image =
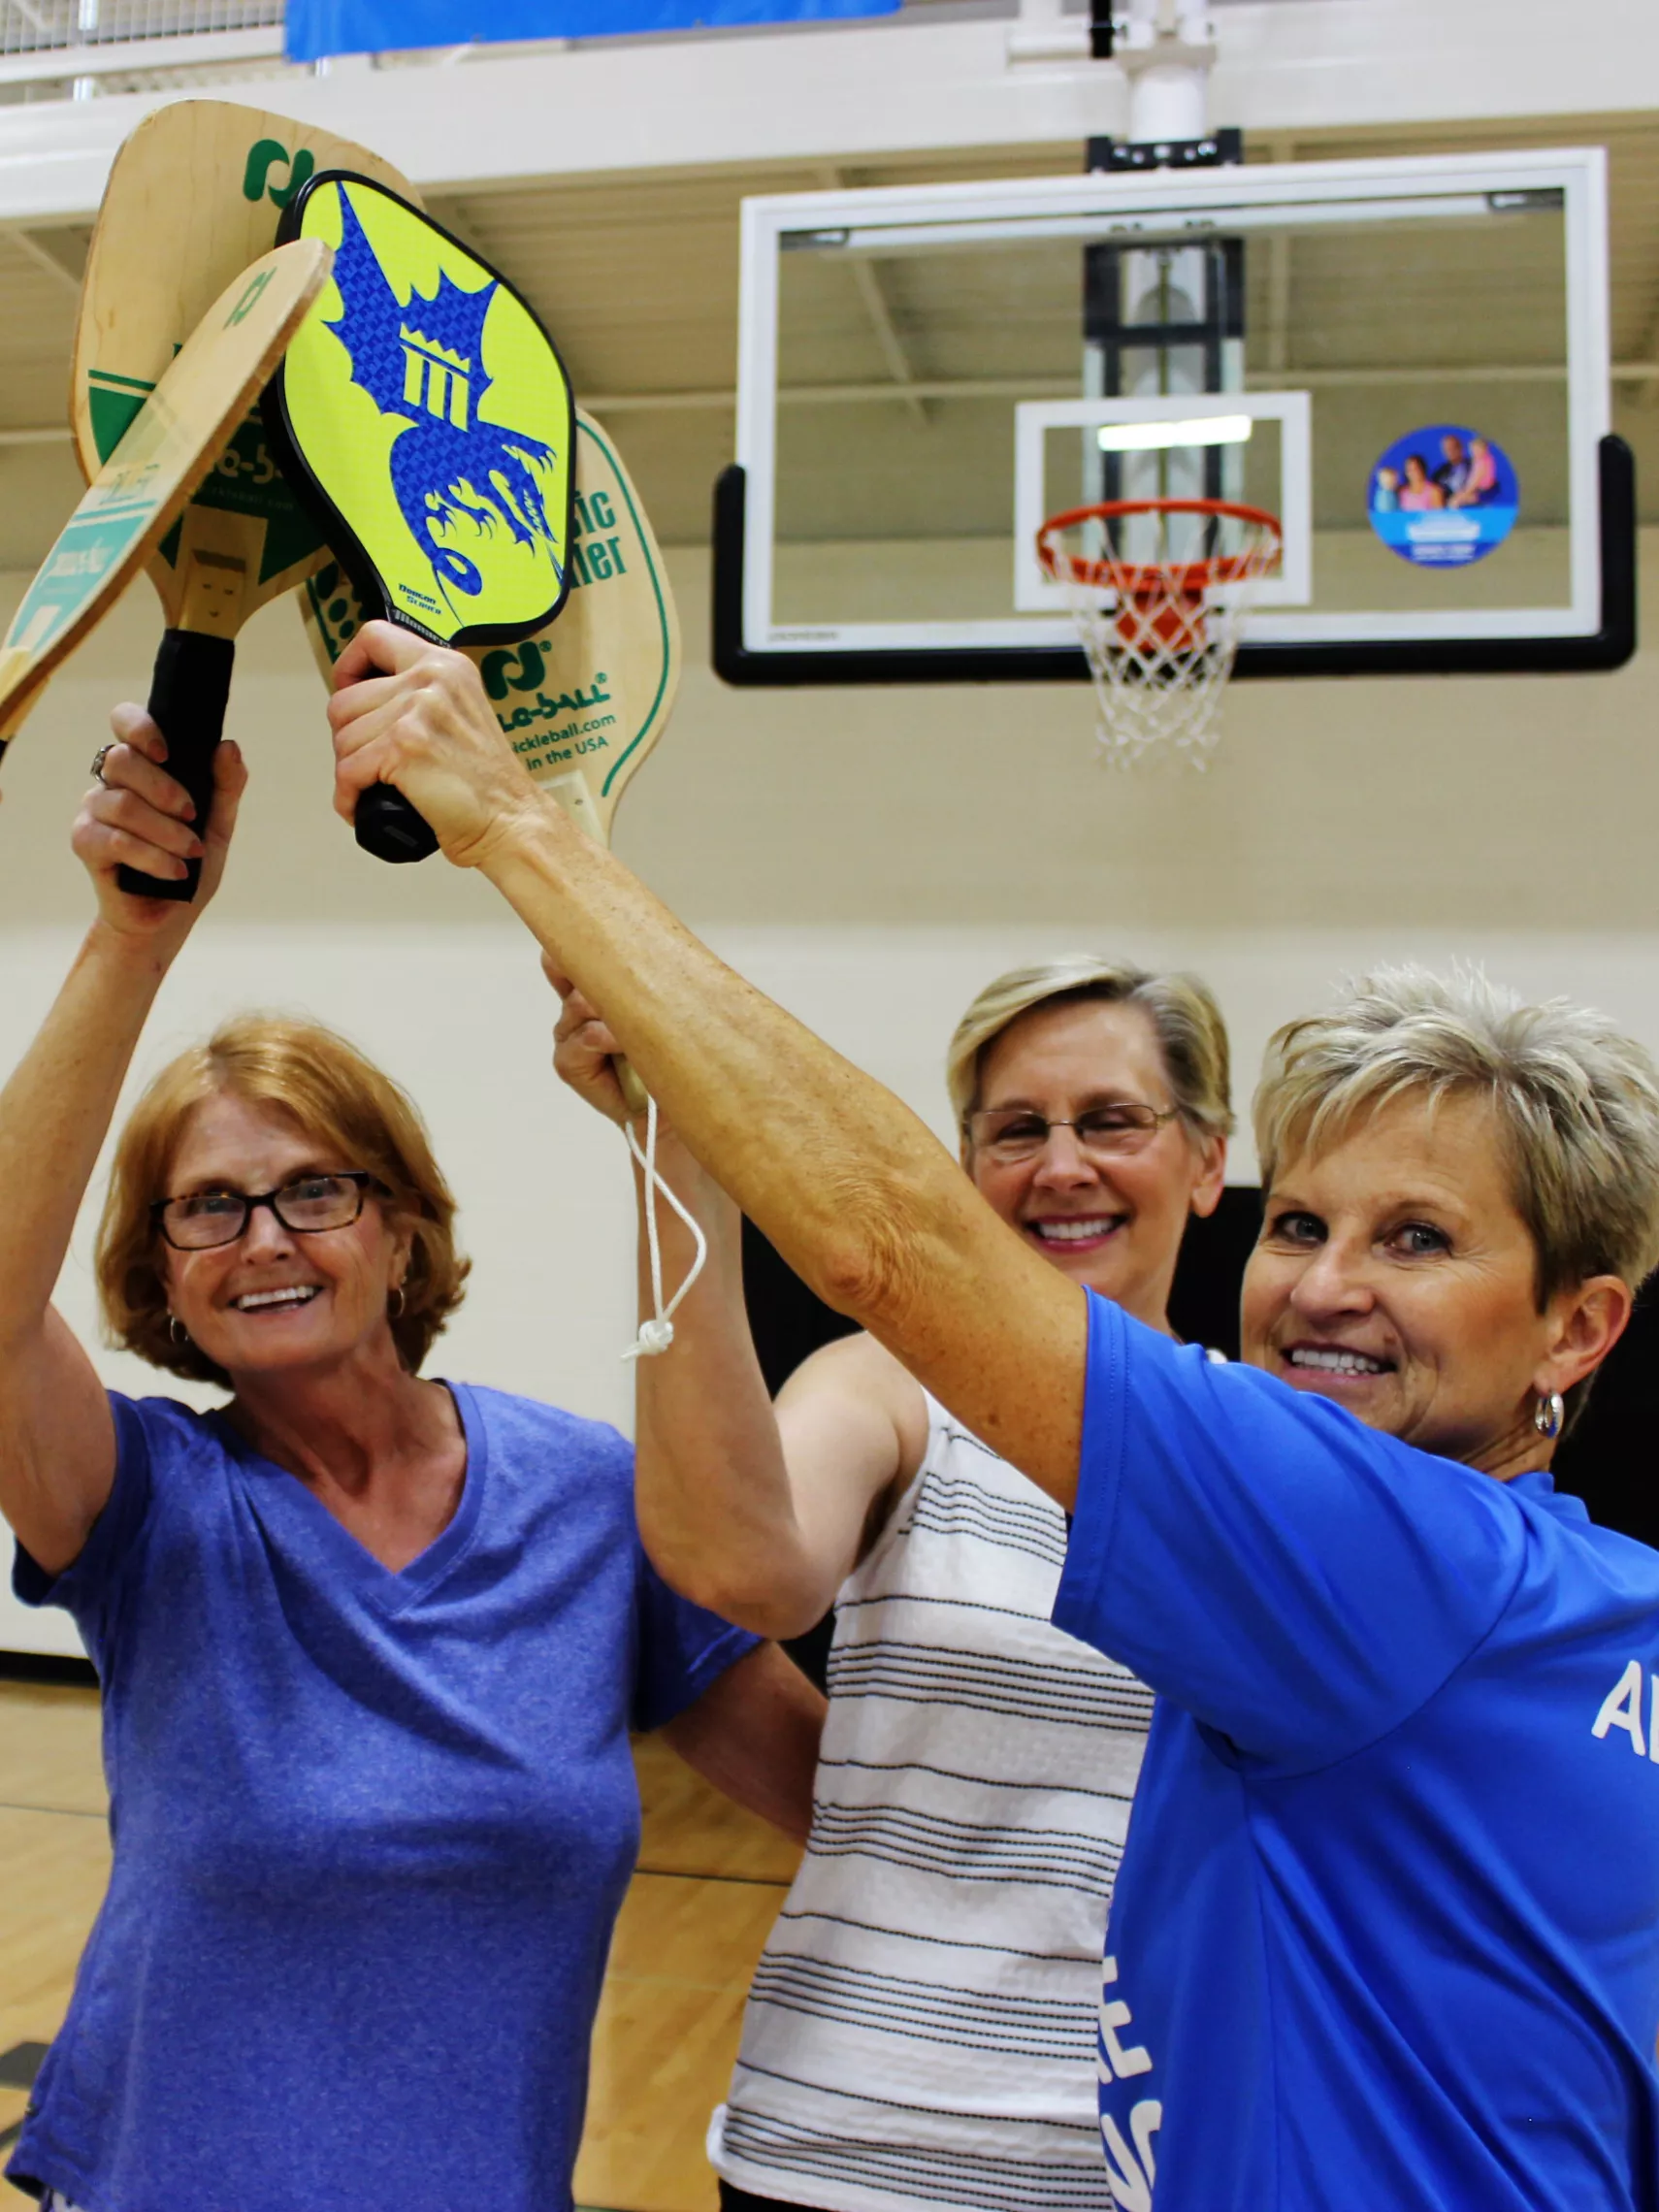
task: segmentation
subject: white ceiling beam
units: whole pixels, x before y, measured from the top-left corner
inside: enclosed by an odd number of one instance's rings
[[[908,405],[915,419],[924,423],[928,420],[927,405],[907,388],[915,383],[915,373],[895,321],[885,292],[873,264],[856,259],[848,264],[874,337],[895,385],[906,388]],[[837,164],[824,164],[820,175],[827,189],[839,190],[845,185],[841,170]]]
[[[934,24],[906,16],[873,23],[572,47],[496,57],[483,46],[454,66],[417,66],[237,83],[232,96],[361,138],[430,191],[481,191],[587,175],[766,162],[786,164],[1082,139],[1125,128],[1126,81],[1114,63],[1011,60],[1009,19],[984,17]],[[1659,107],[1659,8],[1650,0],[1576,0],[1570,36],[1536,35],[1513,0],[1236,0],[1218,11],[1220,60],[1211,80],[1210,119],[1258,133],[1627,112]],[[143,115],[175,94],[144,93],[0,108],[0,221],[84,221],[95,210],[114,148]]]
[[[780,403],[794,406],[909,404],[910,400],[948,401],[1076,396],[1076,378],[986,378],[919,379],[909,387],[887,381],[782,387]],[[1561,381],[1566,371],[1543,365],[1487,364],[1415,368],[1411,371],[1323,370],[1294,372],[1298,387],[1337,389],[1402,377],[1414,382],[1494,384]],[[627,413],[730,410],[736,407],[734,387],[581,394],[583,407],[599,418]],[[71,434],[66,425],[0,427],[0,448],[67,442]],[[1659,358],[1613,363],[1610,373],[1613,384],[1659,387]],[[1248,388],[1269,387],[1270,375],[1264,372],[1246,377]]]
[[[79,297],[85,258],[74,234],[51,231],[39,238],[20,226],[0,229],[0,234],[18,249],[36,268],[52,277],[62,287]]]

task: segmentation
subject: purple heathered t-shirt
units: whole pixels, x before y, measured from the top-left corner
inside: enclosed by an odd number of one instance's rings
[[[54,1581],[18,1550],[17,1595],[71,1611],[101,1673],[114,1854],[112,1881],[10,2170],[97,2212],[551,2212],[567,2206],[584,2109],[589,2039],[612,1928],[636,1854],[640,1819],[627,1731],[657,1726],[687,1707],[757,1640],[670,1594],[645,1561],[633,1516],[631,1449],[615,1431],[532,1401],[452,1384],[469,1447],[464,1495],[450,1527],[401,1574],[381,1567],[295,1477],[252,1453],[223,1421],[165,1399],[113,1399],[120,1454],[114,1492],[81,1558]]]

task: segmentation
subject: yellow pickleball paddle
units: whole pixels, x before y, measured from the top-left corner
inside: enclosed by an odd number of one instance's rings
[[[518,642],[554,619],[570,589],[575,427],[570,384],[552,342],[526,302],[500,275],[439,226],[384,186],[342,171],[314,175],[284,211],[278,236],[319,240],[334,251],[332,278],[293,341],[263,404],[268,435],[297,489],[308,500],[366,611],[451,647]],[[417,860],[436,847],[429,827],[390,786],[365,792],[357,809],[358,841],[386,860]]]

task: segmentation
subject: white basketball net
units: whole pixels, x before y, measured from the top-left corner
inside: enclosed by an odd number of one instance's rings
[[[1057,518],[1038,535],[1044,569],[1063,586],[1090,668],[1099,713],[1099,740],[1110,763],[1131,766],[1155,754],[1203,768],[1218,740],[1220,709],[1237,651],[1241,625],[1260,581],[1278,561],[1282,538],[1271,518],[1238,509],[1213,514],[1152,504],[1126,515]]]

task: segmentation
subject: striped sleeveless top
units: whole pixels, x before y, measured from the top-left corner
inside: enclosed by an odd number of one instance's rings
[[[758,2196],[838,2212],[1112,2212],[1095,2107],[1095,2019],[1105,1921],[1152,1711],[1153,1693],[1124,1669],[1049,1625],[1067,1541],[1062,1510],[929,1400],[926,1456],[869,1556],[842,1586],[829,1668],[830,1702],[806,1853],[752,1983],[731,2092],[709,2126],[708,2157],[722,2177]]]

